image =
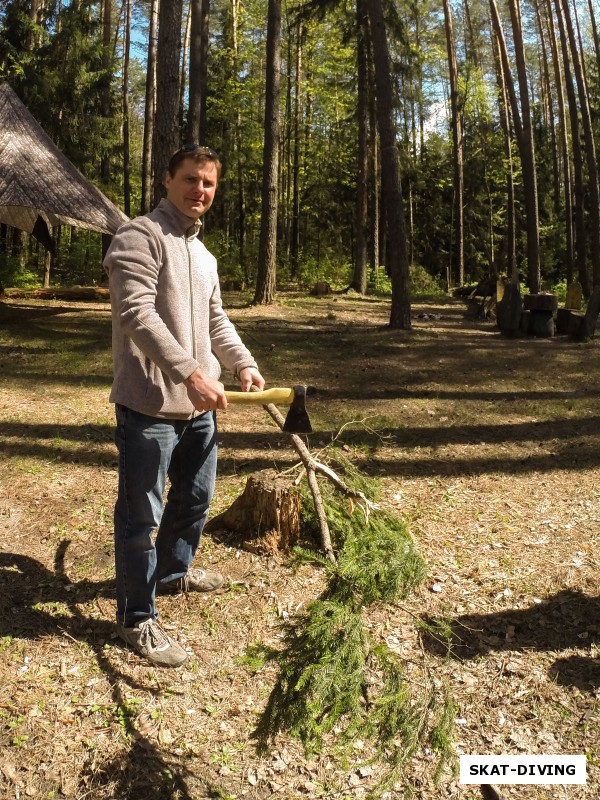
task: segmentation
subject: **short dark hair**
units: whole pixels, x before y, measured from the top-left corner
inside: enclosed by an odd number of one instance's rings
[[[195,143],[191,143],[182,147],[171,156],[168,167],[168,173],[173,178],[181,163],[186,159],[191,158],[197,163],[201,164],[207,162],[214,163],[217,170],[217,178],[220,178],[222,166],[219,156],[212,148]]]

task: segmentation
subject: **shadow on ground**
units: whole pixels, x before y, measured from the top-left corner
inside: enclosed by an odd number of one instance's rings
[[[136,726],[136,712],[131,713],[125,696],[124,685],[156,693],[156,681],[151,679],[146,687],[117,669],[105,653],[105,645],[110,639],[113,646],[114,625],[106,620],[98,620],[81,612],[80,605],[96,598],[114,596],[114,581],[71,581],[65,573],[64,560],[70,541],[62,540],[57,548],[53,572],[35,559],[25,555],[5,552],[0,553],[0,637],[36,640],[54,635],[84,642],[92,649],[97,665],[110,681],[112,702],[119,711],[119,725],[124,726],[131,747],[125,755],[120,747],[117,757],[100,764],[93,758],[85,765],[79,777],[80,787],[85,792],[80,796],[117,798],[124,800],[206,800],[228,796],[224,790],[212,784],[185,765],[183,758],[162,749],[139,732]],[[165,671],[154,667],[151,674]]]
[[[440,619],[429,616],[422,617],[421,638],[426,649],[438,655],[448,655],[458,660],[468,660],[494,652],[525,651],[555,651],[586,647],[600,641],[600,597],[591,597],[578,591],[564,590],[542,602],[525,609],[513,609],[487,614],[462,615],[452,620]],[[550,674],[559,684],[573,686],[585,691],[593,691],[600,686],[600,659],[594,657],[588,657],[578,655],[557,659],[551,667]]]
[[[338,445],[345,444],[369,450],[373,464],[364,464],[365,471],[374,466],[379,473],[412,477],[506,472],[521,474],[590,468],[600,466],[600,452],[596,443],[600,422],[600,416],[594,415],[584,419],[576,418],[561,421],[560,426],[551,421],[505,424],[470,424],[447,427],[442,425],[425,427],[413,426],[384,427],[374,432],[350,428],[337,438]],[[87,465],[116,464],[116,450],[105,448],[114,441],[114,425],[101,423],[78,425],[12,421],[0,421],[0,455],[7,459],[25,457]],[[287,436],[276,429],[265,419],[265,432],[223,431],[219,432],[219,475],[233,475],[239,472],[254,472],[272,467],[274,453],[278,462],[285,462],[284,467],[297,461],[294,455],[282,458],[281,446],[288,446]],[[475,445],[483,442],[489,445],[526,445],[526,449],[513,458],[470,451],[463,459],[430,452],[440,447]],[[310,447],[327,445],[338,433],[328,428],[307,436]],[[383,441],[387,452],[379,453]],[[259,407],[253,413],[264,414]]]
[[[82,781],[88,790],[90,798],[96,796],[96,790],[110,788],[110,797],[120,800],[210,800],[217,800],[231,796],[228,792],[198,778],[197,771],[193,771],[183,763],[184,759],[163,752],[154,744],[143,737],[138,736],[136,741],[125,756],[122,752],[114,759],[86,771],[82,775]]]

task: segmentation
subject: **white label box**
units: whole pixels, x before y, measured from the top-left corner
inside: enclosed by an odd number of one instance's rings
[[[581,785],[586,783],[586,755],[460,755],[460,784],[576,784]]]

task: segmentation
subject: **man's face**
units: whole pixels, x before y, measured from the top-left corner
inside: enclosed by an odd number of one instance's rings
[[[165,183],[167,191],[167,199],[181,212],[195,221],[207,212],[212,204],[218,183],[217,168],[215,163],[210,161],[199,163],[192,158],[186,158],[179,165],[173,177],[167,172]]]

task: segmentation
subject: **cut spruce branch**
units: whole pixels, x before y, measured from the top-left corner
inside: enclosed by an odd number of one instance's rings
[[[371,607],[399,602],[425,579],[426,569],[403,520],[376,505],[366,495],[376,496],[375,485],[342,457],[331,463],[342,468],[344,480],[333,469],[314,458],[302,438],[290,432],[291,441],[306,471],[310,493],[303,487],[301,495],[311,507],[311,528],[319,524],[324,554],[298,546],[294,547],[294,564],[319,564],[327,584],[319,596],[305,605],[302,612],[283,619],[276,647],[258,642],[248,647],[242,661],[256,674],[269,663],[277,667],[277,675],[265,707],[252,734],[260,753],[269,752],[277,736],[285,731],[302,742],[306,756],[327,750],[330,757],[346,763],[356,740],[362,740],[369,753],[369,762],[379,766],[366,800],[378,798],[400,780],[410,781],[411,762],[419,751],[426,749],[435,755],[435,780],[439,781],[447,763],[452,763],[451,732],[457,710],[445,686],[431,677],[425,664],[408,666],[370,627],[364,616]],[[278,484],[290,476],[272,473],[249,477],[243,493],[221,517],[227,528],[228,517],[242,520],[245,528],[257,525],[263,543],[274,523],[266,518],[266,508],[273,508],[278,520],[289,515],[282,497],[262,503],[262,496],[277,491]],[[282,431],[285,419],[273,404],[262,405]],[[263,490],[255,492],[252,483],[262,475]],[[292,502],[300,503],[300,492],[289,492]],[[351,511],[358,505],[363,515]]]
[[[336,564],[311,550],[295,547],[295,564],[320,564],[326,584],[318,598],[306,603],[302,612],[282,620],[276,648],[259,642],[249,647],[243,661],[255,673],[269,663],[278,667],[273,688],[253,734],[260,752],[269,752],[278,735],[285,732],[302,741],[306,755],[327,751],[328,756],[345,764],[356,740],[363,742],[371,764],[378,763],[367,798],[379,798],[399,780],[411,781],[411,763],[417,753],[426,748],[434,754],[436,780],[451,759],[451,731],[457,711],[444,685],[432,676],[425,663],[408,665],[368,623],[368,609],[398,602],[424,581],[426,569],[403,520],[383,509],[372,513],[367,524],[360,514],[348,514],[346,499],[331,481],[320,482],[323,505],[335,548]],[[348,483],[369,493],[368,480],[344,464]]]
[[[336,559],[332,544],[330,531],[324,507],[313,464],[313,460],[309,450],[300,437],[295,434],[288,434],[306,469],[308,484],[313,498],[321,532],[321,541],[325,556],[335,565]],[[285,420],[275,405],[266,403],[263,407],[283,432]]]
[[[349,499],[352,505],[356,503],[362,511],[367,522],[371,511],[377,509],[378,505],[369,500],[364,493],[350,487],[328,466],[314,459],[308,448],[301,438],[295,434],[290,434],[290,439],[306,470],[308,483],[315,505],[315,509],[319,522],[323,549],[328,559],[335,565],[336,559],[332,544],[330,531],[322,498],[316,477],[316,473],[322,474],[341,492]],[[271,417],[282,430],[285,422],[284,418],[275,405],[267,403],[264,408]]]

